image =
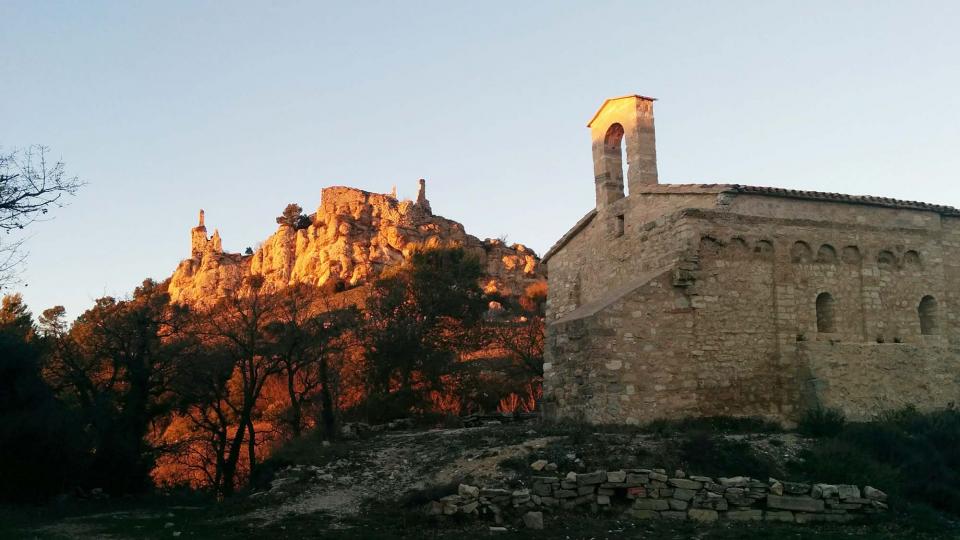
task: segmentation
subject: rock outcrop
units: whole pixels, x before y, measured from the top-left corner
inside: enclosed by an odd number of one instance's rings
[[[402,264],[418,248],[458,246],[478,256],[485,274],[481,286],[487,291],[510,295],[520,295],[527,286],[546,279],[539,266],[539,259],[533,251],[520,244],[509,246],[499,240],[482,240],[466,233],[461,223],[433,214],[425,193],[425,183],[421,180],[416,201],[398,200],[394,194],[380,194],[347,187],[331,187],[323,189],[319,209],[309,217],[309,225],[303,228],[284,224],[252,254],[224,253],[218,231],[208,238],[202,210],[198,226],[191,229],[191,256],[180,263],[170,280],[169,289],[172,301],[201,306],[210,305],[230,292],[241,288],[246,276],[262,276],[267,291],[278,290],[293,284],[305,283],[341,291],[370,282],[386,268]]]

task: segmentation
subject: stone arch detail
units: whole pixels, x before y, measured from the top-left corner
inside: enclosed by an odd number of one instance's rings
[[[625,129],[620,123],[614,122],[607,129],[603,141],[603,152],[602,156],[605,179],[605,202],[612,202],[622,198],[626,195],[624,174],[623,151],[625,140]]]
[[[841,258],[844,263],[851,264],[859,264],[862,258],[860,251],[856,246],[851,245],[843,248],[841,254]]]
[[[770,241],[765,239],[761,239],[756,242],[753,249],[754,254],[758,255],[762,258],[766,259],[768,258],[772,258],[774,253],[774,244]]]
[[[701,257],[708,256],[718,256],[723,248],[722,244],[716,239],[710,236],[705,235],[701,237],[699,247],[699,253]]]
[[[903,258],[903,262],[905,267],[914,269],[918,269],[922,267],[922,260],[919,253],[914,250],[909,250],[904,253]]]
[[[835,249],[829,244],[824,244],[819,247],[817,254],[816,262],[820,263],[835,264],[837,261],[837,254]]]
[[[808,263],[812,261],[812,251],[809,245],[803,241],[796,241],[791,248],[791,262],[796,263]]]
[[[881,250],[877,256],[877,264],[880,269],[889,270],[894,270],[897,266],[897,259],[893,252],[888,250]]]

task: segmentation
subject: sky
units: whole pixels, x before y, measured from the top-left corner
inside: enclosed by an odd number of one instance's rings
[[[563,1],[411,2],[71,1],[0,0],[0,150],[43,144],[87,185],[48,221],[30,226],[26,246],[29,253],[18,289],[36,314],[59,303],[75,318],[102,295],[125,296],[146,277],[164,280],[189,253],[189,231],[203,207],[208,229],[219,228],[225,250],[240,251],[267,238],[276,228],[275,217],[292,201],[313,212],[324,186],[345,185],[413,198],[422,176],[435,213],[459,221],[478,238],[506,236],[542,253],[594,204],[590,137],[585,124],[605,98],[634,93],[654,96],[660,183],[725,182],[885,196],[960,206],[960,3],[952,1],[660,2]]]

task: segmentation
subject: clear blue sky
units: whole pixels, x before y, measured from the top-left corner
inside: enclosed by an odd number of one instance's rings
[[[542,252],[594,204],[588,120],[604,98],[632,92],[655,96],[660,182],[729,182],[899,197],[960,206],[960,2],[605,2],[513,1],[469,2],[125,2],[7,0],[0,4],[3,30],[0,34],[0,144],[6,149],[42,142],[90,184],[51,221],[32,226],[23,293],[34,312],[62,303],[74,317],[104,294],[123,296],[145,277],[166,278],[189,252],[189,232],[199,208],[206,208],[208,228],[219,227],[226,250],[241,250],[266,238],[275,228],[274,218],[289,201],[315,210],[322,186],[343,184],[386,193],[397,183],[401,196],[414,197],[416,179],[425,176],[434,212],[458,220],[479,238],[504,235]]]

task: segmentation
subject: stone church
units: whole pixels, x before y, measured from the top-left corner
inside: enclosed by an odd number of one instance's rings
[[[880,411],[913,405],[920,409],[948,407],[960,398],[960,210],[952,207],[885,198],[729,184],[662,184],[658,182],[652,98],[632,95],[606,100],[590,121],[597,204],[544,255],[549,283],[544,380],[546,414],[598,423],[641,423],[660,418],[725,415],[758,416],[790,424],[811,407],[839,408],[851,419],[868,419]]]

